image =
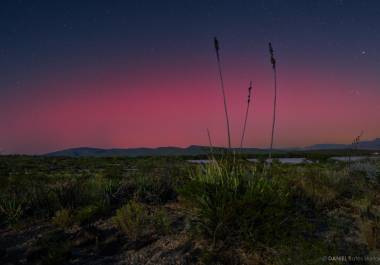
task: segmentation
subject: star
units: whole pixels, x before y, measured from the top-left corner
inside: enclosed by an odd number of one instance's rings
[[[368,53],[364,50],[362,50],[361,53],[362,55],[366,55]]]

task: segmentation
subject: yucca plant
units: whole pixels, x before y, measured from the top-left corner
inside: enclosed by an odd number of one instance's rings
[[[358,146],[361,138],[364,132],[362,130],[359,136],[358,134],[357,138],[356,136],[355,138],[352,142],[349,148],[348,161],[348,167],[349,171],[351,167],[351,158],[352,154],[354,151],[354,150],[358,149]]]
[[[250,82],[250,86],[248,87],[248,91],[247,106],[245,116],[243,128],[241,140],[240,145],[241,152],[242,151],[244,138],[245,134],[246,127],[248,116],[249,110],[251,99],[252,82],[251,80]]]
[[[260,173],[249,167],[244,162],[232,154],[230,154],[221,159],[215,160],[211,163],[206,164],[203,168],[198,168],[192,173],[189,181],[179,190],[181,197],[191,211],[192,215],[192,223],[194,230],[212,241],[212,247],[219,240],[225,240],[228,238],[241,239],[249,241],[253,243],[257,240],[262,240],[266,241],[271,240],[268,235],[277,229],[287,224],[286,218],[289,213],[285,209],[288,205],[289,199],[285,185],[282,185],[274,179],[269,179]]]
[[[217,62],[220,80],[221,85],[221,89],[223,97],[224,103],[224,107],[226,119],[227,134],[228,142],[228,148],[231,149],[231,140],[230,129],[228,112],[227,105],[227,101],[225,93],[224,82],[223,78],[222,71],[220,56],[219,50],[220,50],[219,42],[215,36],[214,41],[214,46],[216,53]]]
[[[12,225],[18,222],[23,214],[24,210],[23,212],[22,202],[21,202],[17,199],[16,195],[14,195],[7,198],[0,198],[0,215],[4,216],[7,223],[11,225]]]
[[[272,156],[273,144],[274,140],[275,126],[276,119],[277,99],[277,78],[276,61],[274,57],[274,51],[271,42],[269,42],[269,49],[270,57],[270,61],[272,65],[273,72],[274,88],[274,95],[273,110],[272,127],[271,136],[270,149],[269,156],[269,160],[271,160]]]

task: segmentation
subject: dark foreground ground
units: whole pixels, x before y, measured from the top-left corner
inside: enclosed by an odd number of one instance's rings
[[[0,156],[0,264],[339,264],[380,264],[380,165],[378,160],[362,161],[350,164],[322,160],[318,163],[305,165],[283,165],[276,163],[270,168],[262,163],[253,164],[234,157],[228,157],[206,166],[190,165],[182,158],[53,158],[18,156]]]

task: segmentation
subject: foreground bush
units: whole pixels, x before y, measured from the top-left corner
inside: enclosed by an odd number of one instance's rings
[[[68,209],[62,209],[58,211],[57,211],[55,215],[52,219],[52,223],[57,226],[63,228],[67,228],[71,226],[73,222],[72,215],[71,211]]]
[[[145,226],[147,224],[148,220],[146,209],[143,204],[133,201],[132,201],[127,204],[121,208],[117,210],[114,219],[115,224],[117,225],[120,230],[124,232],[127,236],[135,240],[140,236],[141,236]]]
[[[128,203],[116,211],[116,215],[114,217],[114,222],[119,229],[129,237],[134,240],[139,238],[150,233],[153,234],[167,234],[171,231],[170,227],[171,223],[167,213],[162,207],[149,209],[148,206],[133,200]]]
[[[248,246],[248,248],[258,248],[284,250],[290,245],[295,249],[297,244],[300,248],[305,248],[307,235],[310,235],[314,227],[307,219],[316,214],[313,202],[309,200],[301,190],[292,188],[288,179],[275,174],[270,178],[262,172],[248,166],[243,161],[238,161],[233,158],[228,158],[224,160],[215,161],[193,171],[189,180],[179,191],[181,198],[192,214],[192,228],[194,232],[211,241],[211,246],[224,245]],[[277,172],[274,168],[272,172]],[[314,249],[314,253],[319,253]]]
[[[11,196],[0,198],[0,216],[2,216],[7,224],[12,225],[17,223],[22,216],[23,214],[23,207],[22,202],[13,195],[14,196]]]

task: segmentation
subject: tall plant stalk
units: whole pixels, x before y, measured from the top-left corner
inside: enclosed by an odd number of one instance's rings
[[[352,142],[349,148],[348,159],[348,168],[350,171],[351,167],[351,162],[352,152],[353,154],[354,150],[357,150],[358,148],[358,146],[360,142],[360,140],[364,133],[363,129],[360,134],[360,135],[357,136]]]
[[[243,144],[245,133],[247,121],[249,110],[251,98],[252,82],[251,80],[250,82],[250,86],[248,88],[248,93],[247,106],[246,110],[244,123],[243,128],[241,140],[240,145],[241,152],[242,152]]]
[[[210,132],[208,128],[207,127],[207,132],[209,144],[209,148],[210,148],[211,155],[213,155],[213,148]]]
[[[224,86],[221,63],[219,51],[220,49],[219,43],[216,37],[214,39],[214,49],[215,47],[217,61],[219,74],[221,86],[221,89],[223,97],[224,103],[224,107],[226,119],[227,134],[228,140],[228,148],[231,149],[231,142],[230,129],[228,112],[227,107],[227,103]]]
[[[272,156],[273,145],[274,139],[275,125],[276,119],[277,99],[277,76],[276,65],[276,61],[274,57],[274,50],[273,50],[271,42],[269,42],[269,47],[270,59],[272,66],[273,71],[274,87],[274,93],[273,112],[272,124],[271,139],[270,146],[269,159],[271,162]]]

